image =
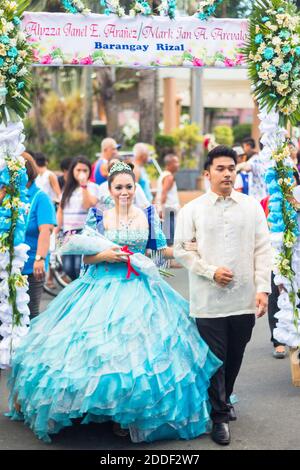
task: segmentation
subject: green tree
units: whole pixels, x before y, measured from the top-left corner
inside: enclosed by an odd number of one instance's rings
[[[216,140],[220,145],[226,145],[230,146],[233,144],[234,138],[232,128],[228,126],[224,125],[222,126],[216,126],[213,130]]]
[[[181,161],[181,166],[185,168],[189,168],[196,167],[197,163],[196,155],[196,151],[197,145],[203,141],[199,126],[195,123],[190,123],[178,128],[173,131],[171,135],[173,138],[177,147]]]
[[[229,18],[244,18],[248,17],[251,11],[253,2],[251,2],[248,0],[224,0],[222,4],[218,7],[217,12],[217,16],[225,17]]]
[[[223,0],[223,2],[218,8],[216,14],[217,17],[221,17],[226,18],[224,17],[239,18],[244,18],[248,17],[248,16],[251,11],[252,6],[252,2],[248,0]],[[177,3],[179,9],[185,12],[189,15],[194,14],[197,8],[198,2],[195,0],[178,0]]]

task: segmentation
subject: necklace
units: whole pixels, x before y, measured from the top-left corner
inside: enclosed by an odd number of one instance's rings
[[[133,217],[126,220],[127,221],[119,219],[119,227],[120,229],[124,229],[128,231],[135,217]]]

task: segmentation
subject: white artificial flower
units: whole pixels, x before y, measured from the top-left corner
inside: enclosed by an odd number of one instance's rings
[[[5,368],[9,368],[11,363],[11,341],[10,337],[3,339],[0,343],[0,368],[5,369]]]
[[[5,338],[11,335],[13,327],[12,328],[12,323],[2,323],[0,327],[0,337],[1,335],[4,339]]]
[[[17,40],[22,42],[26,40],[26,34],[24,32],[20,31],[19,31],[17,36]]]
[[[28,332],[28,328],[25,326],[15,326],[13,330],[13,341],[15,341],[15,339],[24,337]]]
[[[7,165],[5,160],[6,159],[0,156],[0,171],[2,171]]]
[[[52,60],[52,64],[59,65],[63,65],[63,59],[59,57],[56,58]]]
[[[270,77],[269,76],[267,71],[260,71],[259,70],[258,75],[262,80],[266,80]]]
[[[276,57],[278,58],[273,59],[272,64],[277,67],[280,67],[283,63],[283,59],[280,57]]]
[[[295,88],[293,89],[298,88],[300,87],[300,80],[298,79],[299,80],[295,80],[292,85],[292,88]]]
[[[299,44],[300,40],[300,38],[298,34],[293,34],[291,38],[291,44],[295,46]]]
[[[3,296],[8,297],[9,295],[9,288],[7,279],[3,279],[0,283],[0,296]]]
[[[272,44],[276,46],[276,45],[280,45],[282,44],[282,40],[277,36],[275,36],[272,40]]]
[[[18,77],[26,75],[28,72],[28,71],[27,67],[24,66],[18,71],[17,76],[20,76]]]
[[[13,31],[15,27],[13,23],[12,22],[8,22],[6,25],[6,29],[8,33],[9,32]]]
[[[263,42],[263,44],[262,42],[257,50],[257,53],[260,54],[262,54],[266,48],[266,46],[267,48],[266,43]]]
[[[100,66],[105,64],[104,63],[103,59],[99,58],[93,62],[93,65],[98,66],[96,65]]]
[[[282,81],[284,81],[288,79],[288,74],[284,73],[280,75],[279,74],[279,79]]]
[[[264,69],[268,69],[270,67],[270,63],[268,61],[264,61],[262,64],[262,68]]]

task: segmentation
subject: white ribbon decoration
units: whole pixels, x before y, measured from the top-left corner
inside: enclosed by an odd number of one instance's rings
[[[3,338],[0,343],[0,368],[4,369],[9,367],[11,363],[11,357],[13,352],[20,342],[21,338],[27,333],[29,322],[29,311],[28,307],[29,297],[27,293],[28,286],[17,288],[17,294],[16,301],[18,310],[21,315],[21,326],[13,326],[12,321],[12,308],[9,301],[8,273],[6,269],[9,263],[9,252],[0,253],[0,334]],[[14,123],[9,122],[7,126],[0,124],[0,171],[4,170],[7,165],[5,158],[9,155],[10,158],[19,160],[21,153],[25,150],[24,143],[23,125],[21,121]],[[12,261],[12,274],[21,274],[25,262],[28,258],[27,253],[29,247],[24,243],[14,247],[14,257]]]
[[[289,293],[293,289],[296,293],[300,286],[300,241],[299,236],[297,241],[293,248],[292,267],[296,274],[292,285],[288,278],[281,275],[276,267],[274,267],[275,278],[274,279],[275,285],[283,285],[284,289],[278,299],[278,305],[279,311],[275,315],[278,321],[274,330],[273,335],[276,340],[290,347],[299,347],[300,343],[300,320],[296,326],[294,322],[294,317],[293,306],[289,298]],[[264,109],[260,111],[259,117],[262,122],[259,127],[262,135],[261,141],[264,146],[260,154],[269,167],[273,167],[277,164],[271,159],[272,152],[277,150],[281,146],[285,139],[287,133],[285,129],[279,126],[279,117],[277,113],[273,111],[269,113]],[[283,245],[283,239],[284,233],[271,233],[271,242],[276,256],[282,251]],[[284,163],[287,165],[292,165],[289,160]],[[300,218],[298,214],[298,226],[300,221]]]

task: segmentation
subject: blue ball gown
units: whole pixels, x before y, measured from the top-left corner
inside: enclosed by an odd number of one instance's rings
[[[14,354],[9,382],[10,394],[9,402],[11,418],[24,420],[39,438],[49,442],[51,435],[72,424],[73,419],[83,418],[81,423],[113,421],[128,429],[133,442],[150,441],[165,439],[192,439],[207,431],[210,409],[208,394],[210,378],[222,364],[200,337],[194,320],[189,317],[189,303],[162,279],[154,280],[141,273],[126,279],[127,267],[124,263],[113,264],[102,263],[97,265],[91,265],[81,277],[70,284],[50,303],[45,311],[32,321],[29,332]],[[149,240],[148,230],[106,230],[105,236],[120,245],[127,245],[132,251],[144,253]],[[157,230],[156,248],[165,247],[165,240],[161,231]],[[16,411],[14,405],[15,396],[21,407],[21,413]],[[103,227],[97,218],[94,225],[103,233]],[[94,212],[90,218],[89,225],[93,225]]]

